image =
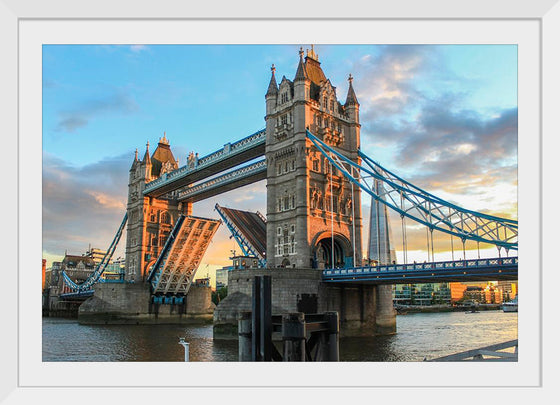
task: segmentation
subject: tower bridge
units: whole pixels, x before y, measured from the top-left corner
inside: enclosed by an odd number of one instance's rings
[[[165,133],[152,154],[148,143],[142,160],[136,151],[129,173],[127,213],[118,233],[119,238],[126,223],[126,278],[119,295],[98,281],[99,267],[91,279],[81,285],[67,281],[72,293],[95,289],[94,296],[83,305],[84,317],[112,311],[127,319],[160,319],[160,304],[167,302],[184,306],[174,314],[182,317],[196,270],[217,228],[224,222],[243,251],[256,257],[260,265],[258,269],[241,269],[230,272],[228,295],[213,312],[215,337],[236,337],[237,312],[251,309],[252,277],[265,274],[273,276],[272,309],[279,312],[313,312],[336,311],[340,314],[342,334],[357,335],[394,332],[396,327],[390,284],[424,282],[431,280],[517,279],[517,259],[491,259],[484,261],[435,262],[433,254],[433,232],[443,232],[462,242],[464,251],[466,241],[491,244],[506,251],[517,250],[517,221],[474,212],[452,204],[406,181],[380,165],[362,152],[360,146],[360,107],[350,74],[345,101],[339,101],[336,89],[323,71],[313,47],[306,55],[300,48],[298,64],[293,81],[283,76],[278,84],[274,64],[265,97],[266,109],[265,128],[202,157],[191,152],[185,166],[179,167]],[[215,205],[221,220],[193,216],[192,203],[262,180],[266,180],[266,217],[258,221],[249,214]],[[421,265],[407,263],[406,220],[425,226],[431,239],[432,255],[430,263]],[[403,248],[405,263],[396,264],[387,213],[389,209],[400,214],[403,228]],[[362,192],[373,200],[367,250],[362,247]],[[374,267],[362,261],[366,251],[368,262],[374,261]]]

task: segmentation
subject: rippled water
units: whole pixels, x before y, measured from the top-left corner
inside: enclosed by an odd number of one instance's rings
[[[94,361],[98,362],[115,361],[184,361],[184,348],[177,343],[182,336],[189,344],[190,361],[238,361],[237,341],[213,341],[212,336],[212,325],[183,326],[179,325],[81,325],[75,320],[51,318],[43,318],[42,345],[43,361],[75,361],[79,362]],[[517,339],[517,313],[505,313],[501,311],[482,311],[478,313],[451,312],[441,313],[398,315],[397,320],[397,335],[369,338],[347,338],[340,341],[340,361],[422,361],[425,356],[429,359],[510,340]]]

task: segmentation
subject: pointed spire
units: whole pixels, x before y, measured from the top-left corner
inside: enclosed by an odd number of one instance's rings
[[[312,44],[311,46],[311,50],[307,50],[307,57],[314,60],[318,62],[319,61],[318,56],[318,55],[314,50],[314,45]]]
[[[308,79],[308,75],[307,72],[306,67],[303,60],[303,48],[300,47],[299,55],[300,57],[294,81]]]
[[[348,79],[349,83],[349,87],[347,97],[345,104],[345,106],[354,105],[359,106],[359,104],[354,90],[352,85],[353,79],[352,75],[350,74]]]
[[[169,142],[166,137],[166,133],[164,130],[164,134],[163,137],[159,139],[159,144],[162,144],[169,145]]]
[[[136,148],[135,152],[135,156],[131,166],[130,171],[133,171],[138,164],[139,164],[138,155],[138,149]]]
[[[275,71],[276,69],[273,63],[271,67],[271,71],[272,73],[271,78],[266,95],[266,96],[273,95],[277,95],[278,93],[278,88],[275,76]]]
[[[147,141],[146,147],[146,151],[143,159],[143,163],[151,163],[151,160],[149,152],[149,141]]]

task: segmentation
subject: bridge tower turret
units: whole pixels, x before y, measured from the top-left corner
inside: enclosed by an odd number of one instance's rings
[[[275,68],[274,63],[271,68],[271,78],[267,92],[265,97],[266,99],[266,110],[267,114],[272,113],[277,103],[278,92],[278,88],[275,76]]]
[[[174,157],[165,134],[159,141],[154,153],[150,156],[149,145],[148,141],[143,159],[139,161],[137,150],[129,173],[128,198],[127,208],[128,218],[127,222],[126,257],[126,280],[137,282],[144,281],[150,267],[156,260],[177,218],[179,213],[190,214],[192,209],[192,203],[181,203],[174,199],[160,199],[143,196],[143,192],[146,184],[170,171],[178,168],[178,162]]]
[[[270,84],[266,97],[267,108],[266,114],[267,206],[267,266],[272,267],[321,268],[357,264],[361,263],[362,256],[361,235],[362,229],[360,195],[359,187],[354,186],[341,174],[332,171],[329,163],[305,136],[307,129],[324,141],[358,163],[357,151],[360,143],[359,105],[350,80],[349,96],[344,106],[337,100],[336,89],[325,75],[313,46],[303,58],[304,51],[300,49],[298,67],[293,81],[283,77],[273,99]]]

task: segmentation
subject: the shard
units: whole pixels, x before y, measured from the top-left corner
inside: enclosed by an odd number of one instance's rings
[[[370,216],[370,222],[368,248],[368,258],[371,264],[375,263],[380,265],[396,263],[396,256],[393,243],[392,234],[388,213],[388,207],[382,202],[372,197]],[[385,200],[383,186],[380,184],[376,184],[377,194],[381,199]]]

